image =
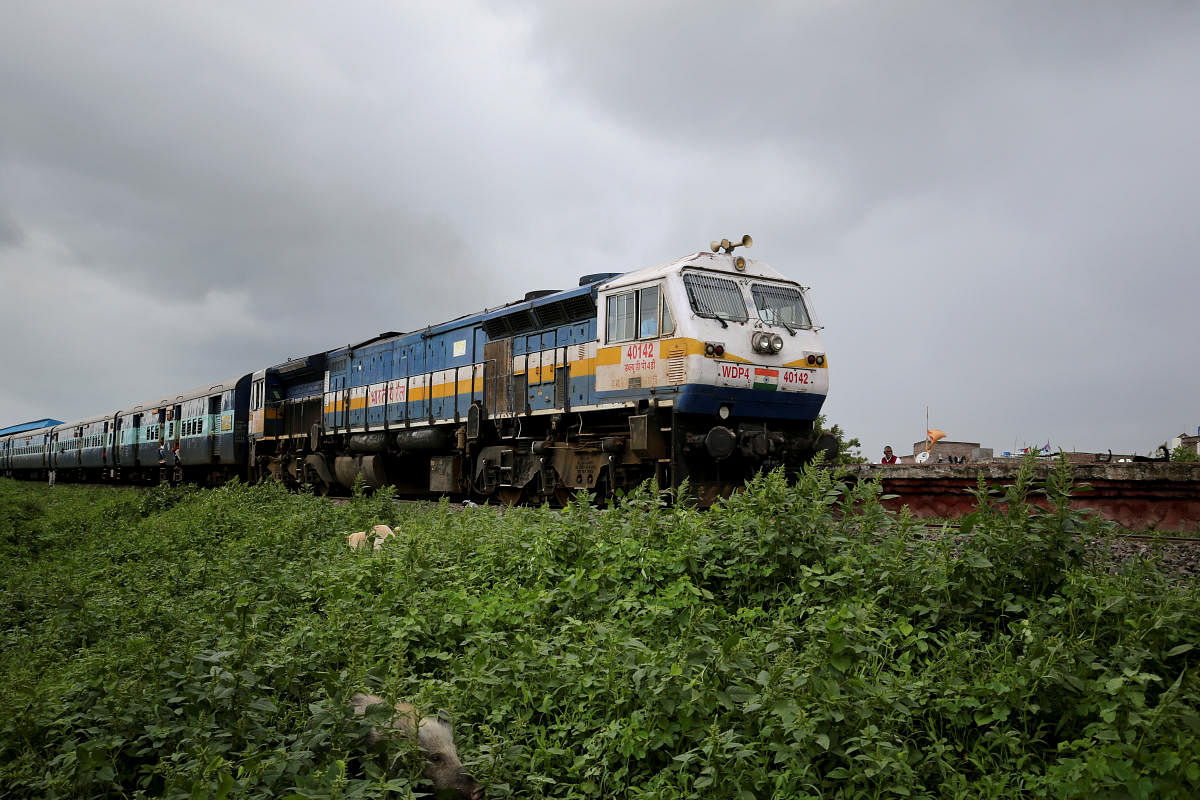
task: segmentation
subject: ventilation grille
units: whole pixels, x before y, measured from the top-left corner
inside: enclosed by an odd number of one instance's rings
[[[555,408],[566,409],[569,407],[569,367],[564,366],[557,369],[555,373]]]
[[[565,324],[568,320],[564,304],[560,303],[554,303],[535,309],[534,313],[540,326],[544,328],[549,327],[557,327],[560,325]]]
[[[685,382],[687,369],[686,366],[686,357],[681,356],[673,357],[667,359],[667,375],[668,383],[675,385],[680,385]]]
[[[525,333],[540,329],[557,327],[571,322],[593,318],[596,314],[596,305],[589,293],[535,306],[533,309],[525,308],[482,322],[482,327],[489,338],[494,339]]]
[[[483,322],[482,327],[490,339],[504,338],[516,334],[528,332],[536,329],[537,325],[533,315],[527,310],[522,310]]]

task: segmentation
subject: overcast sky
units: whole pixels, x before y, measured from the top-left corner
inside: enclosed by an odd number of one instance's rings
[[[538,288],[569,288],[582,273],[633,270],[695,252],[715,238],[754,235],[754,256],[811,287],[832,367],[827,413],[877,458],[885,442],[905,454],[924,434],[925,414],[951,438],[1004,450],[1030,445],[1137,453],[1200,425],[1200,223],[1200,4],[1189,2],[615,2],[203,2],[9,2],[0,32],[0,426],[49,415],[69,422],[392,330],[409,330],[505,302]]]

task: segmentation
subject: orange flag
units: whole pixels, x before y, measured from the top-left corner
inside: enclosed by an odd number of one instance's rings
[[[937,429],[927,429],[927,438],[926,451],[931,450],[934,445],[940,440],[946,437],[946,433]]]

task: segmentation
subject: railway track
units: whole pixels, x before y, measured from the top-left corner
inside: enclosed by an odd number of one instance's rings
[[[1151,543],[1175,544],[1179,545],[1196,547],[1200,545],[1200,538],[1194,537],[1157,535],[1147,534],[1122,534],[1119,538],[1129,541],[1135,541]]]
[[[1193,536],[1182,536],[1151,533],[1133,533],[1128,532],[1117,534],[1113,537],[1121,540],[1153,543],[1176,544],[1190,546],[1200,546],[1200,533]],[[921,526],[926,530],[932,533],[940,533],[945,530],[952,534],[956,532],[957,523],[954,519],[939,523],[927,523]]]

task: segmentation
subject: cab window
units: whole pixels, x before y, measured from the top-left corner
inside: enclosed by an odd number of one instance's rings
[[[636,295],[633,291],[610,296],[607,301],[607,329],[609,342],[622,342],[634,339],[636,330]]]
[[[801,293],[793,287],[773,285],[755,284],[750,289],[759,317],[769,325],[782,325],[789,328],[811,328],[811,321],[806,311]]]
[[[674,325],[666,308],[661,287],[656,285],[609,296],[607,300],[607,343],[656,338],[665,332],[673,332]]]
[[[659,335],[660,308],[660,294],[658,285],[638,290],[638,338],[653,338]]]
[[[742,293],[734,281],[697,273],[686,273],[683,277],[686,290],[693,312],[698,316],[738,322],[747,322],[748,314]]]

